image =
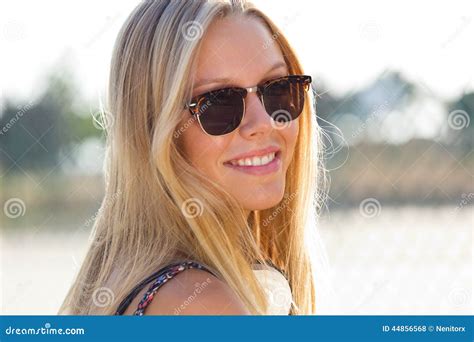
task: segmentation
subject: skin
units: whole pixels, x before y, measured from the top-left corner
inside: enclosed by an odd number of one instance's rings
[[[298,120],[293,121],[288,127],[275,129],[272,123],[272,118],[268,115],[258,97],[255,93],[249,93],[245,100],[246,111],[243,120],[238,128],[231,133],[224,136],[210,136],[204,133],[196,119],[184,132],[181,138],[185,154],[196,168],[209,178],[217,182],[239,202],[247,213],[253,210],[263,210],[277,205],[283,198],[285,186],[285,175],[292,158],[299,127]],[[242,87],[250,87],[275,78],[288,75],[288,70],[278,44],[272,37],[267,27],[258,18],[250,17],[234,16],[218,20],[212,24],[203,37],[202,47],[197,57],[197,69],[193,76],[195,86],[191,95],[195,96],[213,90],[231,86]],[[278,146],[281,151],[281,165],[278,171],[268,175],[250,175],[225,166],[224,163],[240,154],[265,148],[269,146]],[[185,110],[183,124],[189,119],[189,112]]]
[[[145,311],[145,315],[248,315],[250,314],[242,302],[227,284],[205,271],[193,269],[189,269],[181,272],[161,287]],[[130,304],[123,315],[133,315],[140,301],[143,297],[149,286],[146,286],[134,299]],[[202,289],[197,293],[197,288]]]

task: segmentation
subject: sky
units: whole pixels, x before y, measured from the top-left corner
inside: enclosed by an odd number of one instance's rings
[[[376,1],[256,0],[252,1],[281,27],[301,59],[306,72],[314,76],[316,88],[323,82],[334,93],[341,94],[366,85],[387,69],[399,70],[411,81],[423,85],[441,99],[449,99],[458,96],[460,92],[474,89],[474,17],[474,2],[470,0],[437,2],[419,1]],[[125,19],[138,2],[130,0],[98,1],[67,1],[46,0],[41,1],[16,1],[2,2],[0,9],[1,78],[2,96],[27,100],[32,98],[42,90],[44,77],[61,59],[72,68],[82,95],[89,99],[95,99],[105,92],[112,48],[117,33]]]

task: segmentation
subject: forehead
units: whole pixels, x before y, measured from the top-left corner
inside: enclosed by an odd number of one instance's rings
[[[252,16],[242,15],[237,15],[216,20],[204,34],[201,48],[197,57],[197,68],[195,72],[194,80],[197,84],[201,79],[229,78],[239,83],[246,83],[253,84],[259,82],[264,73],[275,64],[285,61],[275,37],[261,19]]]

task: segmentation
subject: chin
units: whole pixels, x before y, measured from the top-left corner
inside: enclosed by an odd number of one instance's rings
[[[283,198],[284,194],[284,187],[282,187],[281,190],[272,192],[269,196],[269,192],[263,191],[259,191],[261,192],[255,194],[250,197],[246,197],[246,201],[244,198],[240,201],[245,209],[250,211],[257,210],[263,210],[271,208],[279,204]]]
[[[275,206],[279,203],[279,201],[272,204],[257,204],[252,206],[246,207],[244,207],[245,210],[252,211],[260,211],[265,210],[271,208]]]

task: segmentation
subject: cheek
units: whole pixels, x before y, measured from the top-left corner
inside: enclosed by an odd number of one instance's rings
[[[284,139],[287,150],[285,163],[287,168],[288,167],[292,159],[292,158],[298,137],[299,131],[299,119],[296,119],[298,120],[292,122],[292,124],[288,127],[282,130],[281,132],[283,139]]]
[[[219,137],[213,137],[209,136],[202,131],[198,123],[196,121],[185,130],[180,137],[180,144],[186,158],[188,158],[188,162],[207,176],[214,178],[218,178],[218,167],[227,145],[226,139]]]

